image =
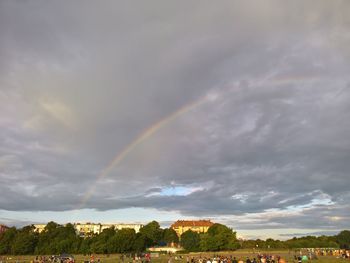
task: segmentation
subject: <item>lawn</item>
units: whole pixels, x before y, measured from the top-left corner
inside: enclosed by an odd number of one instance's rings
[[[179,255],[175,255],[179,258],[176,261],[174,254],[173,257],[172,263],[186,263],[186,257],[188,256],[196,258],[203,257],[213,257],[216,255],[222,255],[227,256],[231,255],[239,259],[244,259],[248,256],[252,258],[257,255],[245,250],[239,250],[234,252],[212,253],[196,253],[184,254],[180,256],[184,257],[180,260]],[[15,263],[28,263],[34,260],[36,256],[30,256],[12,256],[2,257],[2,262]],[[108,255],[95,255],[95,263],[99,258],[101,263],[117,263],[122,262],[120,255],[116,254],[106,256]],[[349,258],[347,260],[339,258],[328,256],[323,257],[319,257],[319,259],[310,261],[309,262],[325,263],[329,263],[344,262],[342,263],[350,262]],[[295,262],[293,259],[294,253],[286,251],[268,251],[269,254],[277,255],[281,256],[290,262]],[[159,257],[153,257],[151,261],[155,263],[167,263],[170,256],[168,255],[159,255]],[[75,255],[75,259],[77,263],[82,263],[89,260],[90,258],[89,256],[79,255]],[[126,258],[124,263],[133,262],[131,258]],[[0,259],[1,262],[1,256]]]

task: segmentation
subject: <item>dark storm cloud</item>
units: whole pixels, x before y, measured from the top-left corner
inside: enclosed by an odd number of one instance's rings
[[[15,211],[62,211],[83,207],[105,211],[118,208],[141,207],[180,212],[187,216],[223,217],[225,222],[247,229],[272,227],[321,228],[339,229],[348,227],[349,209],[347,202],[349,198],[350,121],[349,34],[350,20],[348,14],[350,6],[347,1],[319,1],[313,4],[302,1],[290,1],[282,4],[278,1],[253,2],[229,1],[214,5],[210,2],[177,2],[172,4],[161,1],[134,4],[128,3],[106,2],[97,6],[95,2],[71,3],[36,1],[19,2],[2,1],[0,11],[0,197],[0,209]],[[136,147],[101,181],[96,178],[114,158],[141,133],[170,114],[204,97],[202,103],[168,123]],[[96,190],[86,202],[81,204],[84,195],[92,185],[96,185]]]

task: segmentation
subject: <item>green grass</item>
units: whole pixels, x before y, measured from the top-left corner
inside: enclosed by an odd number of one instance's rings
[[[195,253],[183,254],[183,259],[173,260],[173,263],[186,263],[186,256],[194,257],[197,258],[201,256],[204,257],[212,257],[215,255],[231,255],[237,258],[245,259],[248,256],[252,258],[257,255],[251,251],[245,250],[239,250],[234,252],[210,253]],[[18,262],[23,263],[29,263],[35,259],[35,255],[25,256],[3,256],[2,259],[3,263],[5,262],[12,263]],[[105,255],[95,255],[95,263],[99,257],[101,263],[117,263],[121,262],[120,255],[116,254],[107,256]],[[307,261],[309,262],[326,263],[332,263],[341,262],[345,263],[350,262],[349,258],[346,260],[339,258],[328,256],[321,257],[321,255],[318,260]],[[268,251],[267,254],[279,255],[281,256],[290,262],[294,262],[293,260],[294,252],[282,251]],[[160,255],[159,258],[152,258],[152,263],[167,263],[169,256],[167,255]],[[79,255],[75,255],[76,263],[82,263],[89,260],[90,258],[89,256]],[[132,262],[132,259],[126,258],[124,263]],[[177,255],[178,257],[181,255]],[[1,262],[1,255],[0,260]]]

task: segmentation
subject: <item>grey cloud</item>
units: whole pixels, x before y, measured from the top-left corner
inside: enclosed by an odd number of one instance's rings
[[[343,220],[328,221],[327,216],[349,217],[346,201],[349,195],[349,189],[350,123],[348,118],[350,95],[348,29],[350,22],[346,12],[350,7],[347,1],[319,1],[316,5],[294,0],[283,4],[278,1],[257,2],[229,1],[213,6],[212,2],[179,2],[172,4],[159,1],[138,4],[107,2],[96,7],[96,2],[77,3],[15,2],[1,2],[0,15],[0,79],[0,197],[0,209],[16,211],[59,211],[75,209],[92,184],[97,189],[83,207],[101,210],[134,207],[145,207],[178,212],[190,216],[241,216],[275,210],[287,212],[297,207],[306,213],[269,219],[260,218],[258,223],[240,223],[242,227],[313,227],[314,218],[320,216],[319,227],[349,227]],[[176,111],[204,97],[208,100],[162,126],[159,130],[136,147],[102,180],[96,179],[116,156],[146,130]],[[182,196],[163,196],[161,190],[170,186],[199,188],[192,193]]]

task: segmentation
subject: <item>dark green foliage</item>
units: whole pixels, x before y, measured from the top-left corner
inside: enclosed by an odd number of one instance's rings
[[[335,237],[336,241],[339,245],[342,248],[349,249],[350,247],[350,231],[348,230],[343,230]]]
[[[27,226],[18,231],[13,241],[11,248],[11,254],[17,255],[20,254],[33,254],[38,241],[38,234],[34,232],[34,226]]]
[[[158,222],[154,221],[152,221],[140,229],[140,233],[147,237],[146,241],[146,245],[147,247],[151,246],[156,245],[161,241],[162,235],[162,231]]]
[[[178,243],[179,241],[179,239],[176,232],[171,228],[167,228],[163,230],[163,238],[162,238],[165,243],[167,244],[174,243]]]
[[[215,224],[209,228],[207,234],[202,234],[201,236],[201,240],[200,245],[201,251],[213,251],[232,250],[236,249],[240,246],[236,237],[236,233],[226,226],[221,224]]]
[[[80,247],[79,252],[84,255],[90,254],[92,253],[91,248],[92,239],[90,238],[85,238],[84,240],[83,238],[80,244]]]
[[[288,248],[286,241],[275,240],[270,238],[266,240],[266,241],[258,239],[256,240],[246,240],[242,242],[241,243],[241,248],[248,248],[253,249],[251,248],[262,249],[270,249],[268,248],[275,249],[284,249]]]
[[[234,250],[240,248],[240,245],[236,237],[236,232],[224,225],[220,224],[214,224],[209,228],[207,233],[200,234],[190,231],[186,231],[181,237],[181,245],[188,251],[213,251]]]
[[[4,255],[5,254],[11,254],[11,249],[14,242],[16,238],[17,233],[17,229],[14,227],[12,227],[0,235],[0,254]]]
[[[197,233],[190,230],[187,231],[181,235],[181,239],[180,243],[182,247],[188,251],[200,251],[200,235]]]
[[[145,251],[147,240],[149,244],[151,242],[145,235],[140,233],[136,234],[133,229],[123,229],[116,231],[112,228],[108,228],[110,229],[106,229],[100,234],[90,238],[84,239],[80,248],[81,253],[95,253],[99,254],[104,253],[104,254],[111,253],[117,253],[136,252],[140,252]]]
[[[79,252],[79,248],[81,240],[76,234],[74,228],[72,224],[68,224],[65,226],[60,225],[54,222],[49,222],[46,226],[43,232],[39,234],[38,246],[36,247],[35,252],[38,254],[42,254],[46,255],[50,254],[73,253]]]
[[[137,233],[135,239],[134,243],[133,244],[133,251],[137,252],[141,252],[145,250],[147,244],[151,242],[148,238],[148,237],[141,233]]]
[[[132,229],[124,229],[117,231],[117,232],[115,236],[114,235],[113,244],[115,245],[116,251],[114,252],[121,253],[134,250],[133,249],[133,246],[136,239],[136,234],[134,230]]]
[[[107,228],[109,229],[104,229],[100,234],[93,237],[92,236],[92,241],[90,247],[92,253],[102,254],[111,253],[112,253],[114,249],[113,247],[112,240],[114,237],[116,233],[117,232],[113,229],[115,228]]]
[[[0,235],[0,255],[9,254],[35,254],[48,255],[64,253],[79,253],[83,254],[98,253],[122,253],[143,252],[147,247],[163,243],[167,243],[178,242],[178,238],[174,229],[161,229],[157,221],[153,221],[143,227],[139,233],[135,233],[134,229],[124,229],[116,231],[114,228],[105,229],[101,234],[88,237],[84,239],[78,236],[75,231],[74,227],[71,223],[63,226],[53,222],[49,222],[42,233],[35,232],[32,225],[17,229],[13,227],[9,229]],[[260,239],[254,240],[238,241],[236,237],[236,233],[226,226],[221,224],[213,224],[205,234],[200,234],[190,231],[185,232],[181,237],[181,245],[188,251],[212,251],[233,250],[238,248],[279,249],[318,248],[322,247],[327,248],[349,248],[350,244],[350,230],[345,230],[334,236],[310,236],[295,238],[285,241],[275,240],[270,238],[265,241]]]
[[[338,248],[339,244],[335,240],[335,236],[318,236],[320,237],[312,236],[307,236],[298,238],[295,237],[286,241],[275,240],[270,238],[265,241],[260,239],[254,240],[247,240],[242,242],[241,245],[242,248],[247,248],[270,249],[287,249],[310,248]]]
[[[286,247],[291,248],[326,248],[330,247],[334,248],[338,248],[339,246],[338,244],[334,242],[334,238],[325,236],[321,236],[317,237],[313,236],[307,236],[305,237],[295,238],[285,241]]]

